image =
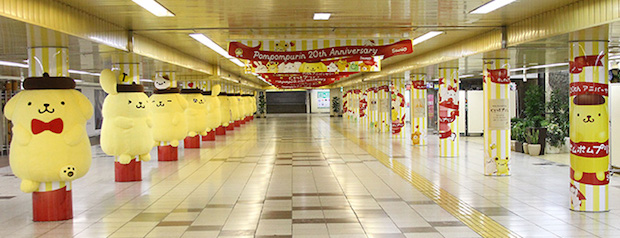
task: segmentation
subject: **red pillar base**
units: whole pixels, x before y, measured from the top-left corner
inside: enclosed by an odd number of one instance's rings
[[[166,145],[168,146],[158,146],[158,161],[178,161],[178,151],[177,147],[173,147],[170,145]]]
[[[242,118],[244,119],[239,120],[239,123],[242,125],[246,123],[246,118]]]
[[[235,120],[237,121],[234,121],[233,125],[234,123],[234,127],[240,127],[241,125],[240,121],[239,120]]]
[[[254,120],[254,116],[252,116],[254,115],[250,116],[250,120]]]
[[[142,180],[141,175],[141,161],[133,159],[129,164],[122,164],[118,162],[115,162],[115,182],[129,182],[140,181]]]
[[[226,135],[226,128],[222,126],[220,126],[214,131],[216,131],[216,135]]]
[[[215,141],[216,137],[216,133],[215,130],[212,130],[208,132],[206,136],[202,136],[202,141]]]
[[[234,123],[230,123],[226,128],[227,131],[230,131],[234,130]]]
[[[67,186],[59,189],[51,191],[43,192],[32,192],[33,212],[33,221],[59,221],[71,219],[73,218],[72,203],[72,195],[71,190],[67,190]]]
[[[193,137],[189,137],[189,136],[184,139],[184,147],[187,148],[200,148],[200,135],[197,135]]]

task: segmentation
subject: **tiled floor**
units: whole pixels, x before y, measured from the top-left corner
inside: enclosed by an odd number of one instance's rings
[[[439,158],[436,137],[427,147],[412,147],[407,140],[391,139],[388,135],[365,131],[346,119],[315,115],[270,115],[268,120],[258,119],[246,124],[225,136],[218,136],[216,142],[202,142],[202,149],[181,150],[179,162],[157,162],[155,152],[153,161],[143,163],[143,182],[115,183],[112,159],[95,146],[93,166],[88,174],[73,185],[74,219],[69,221],[32,223],[31,195],[19,192],[19,180],[12,176],[8,166],[0,169],[0,237],[273,237],[277,236],[312,237],[475,237],[504,237],[510,235],[529,237],[620,237],[620,203],[615,198],[620,196],[620,184],[613,180],[610,189],[610,213],[576,213],[568,210],[568,168],[562,161],[563,155],[555,156],[554,162],[513,153],[511,177],[490,177],[482,175],[482,148],[480,138],[463,138],[460,158]]]

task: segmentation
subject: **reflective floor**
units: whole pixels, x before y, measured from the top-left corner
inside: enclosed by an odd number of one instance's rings
[[[461,156],[457,158],[438,158],[438,139],[432,136],[429,147],[413,147],[405,139],[392,139],[388,135],[365,131],[355,123],[325,115],[269,115],[269,120],[257,119],[212,142],[202,142],[202,149],[181,150],[179,162],[157,162],[155,149],[153,155],[154,161],[143,163],[143,182],[114,183],[113,158],[102,153],[99,147],[94,146],[93,166],[88,174],[73,184],[74,220],[32,223],[31,195],[19,192],[19,180],[11,175],[9,167],[0,168],[0,237],[267,237],[282,236],[307,237],[510,237],[620,237],[620,183],[612,178],[610,189],[610,213],[580,213],[568,211],[569,195],[569,181],[566,154],[537,158],[513,152],[511,177],[491,177],[483,175],[481,137],[462,138]]]

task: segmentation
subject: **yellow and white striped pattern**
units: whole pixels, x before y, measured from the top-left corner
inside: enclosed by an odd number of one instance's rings
[[[395,121],[401,122],[401,118],[405,117],[407,113],[406,105],[403,107],[401,107],[401,99],[404,104],[406,99],[404,97],[406,89],[406,83],[410,80],[403,78],[392,79],[392,92],[390,96],[393,96],[395,99],[395,101],[390,100],[395,111],[391,111],[397,115],[391,115],[390,121]],[[396,134],[391,134],[397,138],[406,138],[407,133],[406,132],[406,128],[407,127],[403,126],[400,132]],[[404,96],[402,98],[398,96],[399,93]],[[403,119],[403,124],[405,124]]]
[[[391,105],[391,96],[389,91],[387,92],[384,90],[379,90],[378,92],[379,114],[378,122],[379,124],[380,132],[386,132],[391,133],[390,129],[391,127],[391,119],[390,115],[391,111],[390,109]],[[389,82],[381,82],[377,87],[385,86],[389,86]],[[382,108],[381,103],[383,100],[384,104]]]
[[[118,80],[119,84],[128,84],[128,85],[133,83],[140,84],[140,59],[138,55],[132,54],[119,54],[115,60],[118,62],[113,63],[113,68],[118,68],[120,72],[119,78]],[[123,73],[127,75],[123,79]]]
[[[406,39],[404,38],[388,38],[366,39],[357,39],[326,39],[322,40],[314,39],[304,39],[282,40],[240,40],[239,42],[251,47],[255,47],[262,41],[261,50],[266,51],[276,51],[276,43],[290,43],[293,42],[293,46],[289,46],[288,51],[303,51],[310,50],[333,47],[346,46],[359,46],[364,45],[371,44],[370,41],[374,41],[374,45],[378,46],[390,44]]]
[[[375,103],[374,107],[373,104],[373,100],[376,104],[377,100],[377,94],[371,91],[368,91],[367,94],[368,108],[367,112],[368,116],[368,126],[367,128],[372,131],[377,131],[375,128],[375,124],[377,121],[378,115],[378,111]],[[378,85],[374,82],[369,82],[371,83],[367,83],[367,89],[369,89],[377,86]]]
[[[52,182],[41,182],[37,191],[38,192],[45,192],[57,190],[61,188],[66,187],[66,190],[69,191],[72,189],[72,185],[71,181],[54,181]]]
[[[609,211],[609,201],[608,197],[609,191],[609,185],[592,185],[584,184],[571,180],[570,183],[574,186],[579,189],[586,199],[585,200],[581,200],[577,203],[578,198],[571,198],[570,207],[571,210],[580,211],[598,212],[605,211]],[[574,196],[572,192],[570,196]],[[576,204],[572,202],[576,202]]]
[[[368,94],[366,91],[370,86],[370,84],[366,83],[362,83],[360,86],[361,93],[360,94],[360,100],[361,100],[365,99],[367,103],[367,107],[364,111],[364,116],[360,117],[359,120],[361,128],[369,128],[370,122],[370,116],[369,112],[370,108],[370,99]]]
[[[177,78],[176,76],[176,72],[172,71],[160,71],[156,72],[156,74],[157,77],[162,77],[166,74],[171,82],[171,87],[174,88],[178,87]]]
[[[600,55],[604,67],[584,67],[582,72],[578,74],[570,74],[570,82],[590,82],[602,84],[608,84],[608,25],[603,26],[592,28],[572,33],[569,36],[571,41],[569,44],[570,56],[570,60],[573,61],[575,57],[591,55]],[[571,184],[575,185],[584,196],[586,200],[582,200],[583,205],[577,208],[571,204],[571,209],[581,211],[594,212],[609,211],[608,202],[609,197],[608,188],[609,184],[603,185],[591,185],[581,184],[575,181],[571,181]],[[600,133],[596,130],[609,130],[609,127],[603,128],[576,127],[569,130],[581,131],[585,133]],[[608,100],[605,96],[605,106],[600,110],[607,110],[608,106]],[[575,110],[575,105],[571,102],[570,109],[571,111]],[[580,157],[571,154],[571,157],[578,157],[575,159],[589,159]],[[571,162],[571,167],[575,170],[581,170],[577,168]],[[606,122],[609,118],[600,118]],[[572,113],[570,120],[574,120]],[[573,133],[571,133],[571,139],[577,139],[572,137]],[[600,173],[606,171],[596,171]],[[603,141],[595,141],[603,143]]]
[[[439,144],[440,148],[439,153],[440,157],[459,157],[459,125],[458,121],[459,115],[453,122],[448,124],[455,136],[453,139],[449,138],[441,139]],[[444,79],[445,84],[439,85],[439,93],[440,97],[445,97],[446,99],[447,95],[440,95],[446,91],[448,86],[455,87],[457,88],[457,94],[454,100],[455,104],[459,103],[458,89],[459,87],[458,68],[453,67],[451,68],[439,68],[439,77]],[[456,79],[456,83],[454,82]]]
[[[420,142],[417,144],[422,146],[427,145],[427,134],[428,122],[426,113],[427,109],[427,89],[417,89],[413,87],[413,82],[418,81],[426,82],[426,75],[420,74],[415,74],[411,76],[412,85],[411,90],[411,99],[410,101],[411,113],[412,133],[416,134],[419,133],[418,137]],[[423,113],[415,113],[414,106],[423,106]],[[416,105],[416,101],[419,105]]]
[[[483,59],[483,73],[485,80],[483,81],[484,123],[484,175],[510,175],[510,128],[502,130],[492,130],[490,127],[490,105],[492,101],[505,100],[507,103],[510,99],[510,84],[500,84],[492,82],[488,74],[488,70],[505,69],[509,71],[508,59]],[[498,172],[497,165],[495,158],[499,158],[501,160],[507,159],[508,172]],[[509,116],[508,116],[510,109],[507,107],[506,116],[506,123],[510,125]]]
[[[29,63],[29,69],[28,73],[30,77],[41,77],[46,71],[51,77],[60,76],[69,76],[68,49],[68,36],[58,32],[27,24],[28,57]]]

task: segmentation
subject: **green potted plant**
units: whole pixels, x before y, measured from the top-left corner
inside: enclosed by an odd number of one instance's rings
[[[542,147],[539,143],[539,132],[540,131],[535,128],[528,128],[526,134],[528,145],[528,154],[533,155],[531,156],[536,156],[540,155]]]
[[[549,124],[547,127],[546,139],[547,145],[544,150],[549,153],[558,153],[564,151],[568,151],[568,148],[565,144],[566,139],[569,135],[569,88],[568,83],[559,82],[551,86],[552,89],[549,102],[547,104],[547,113],[549,116]],[[568,81],[567,77],[565,77],[564,81]]]
[[[336,96],[335,95],[332,99],[332,105],[331,103],[332,108],[332,112],[330,116],[333,117],[338,116],[336,117],[341,117],[342,115],[340,112],[340,98]]]
[[[545,121],[545,94],[543,89],[539,86],[535,84],[530,85],[525,93],[524,101],[525,107],[524,113],[527,124],[528,131],[531,129],[537,131],[536,135],[538,136],[536,140],[538,144],[539,142],[542,148],[540,153],[544,155],[544,150],[546,138],[546,128],[544,127],[548,122]]]
[[[520,137],[523,137],[524,120],[520,118],[512,118],[511,121],[511,149],[512,151],[523,152],[522,148],[522,144],[524,141],[524,139],[520,139]]]
[[[266,118],[266,104],[265,93],[260,91],[258,99],[258,104],[257,113],[259,118]]]

